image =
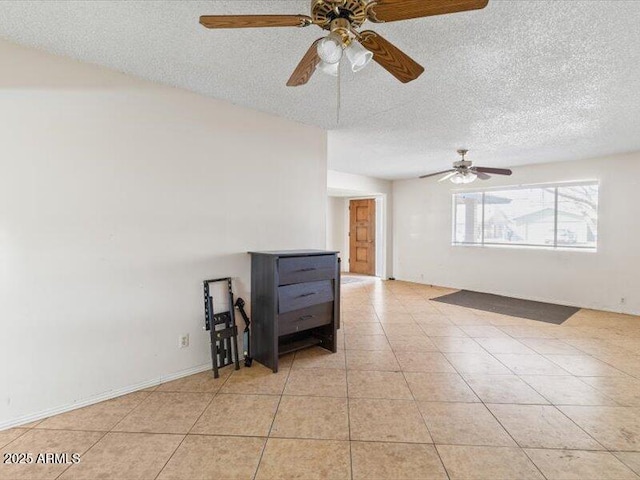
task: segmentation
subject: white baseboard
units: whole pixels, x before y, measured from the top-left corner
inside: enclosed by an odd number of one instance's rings
[[[211,363],[204,364],[151,380],[145,381],[119,389],[113,390],[94,396],[69,404],[64,405],[45,410],[0,423],[0,431],[44,419],[51,416],[63,413],[114,398],[140,390],[154,386],[211,369]]]

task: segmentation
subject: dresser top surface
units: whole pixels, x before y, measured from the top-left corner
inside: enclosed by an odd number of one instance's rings
[[[339,253],[338,251],[318,250],[292,250],[270,251],[262,251],[256,252],[250,251],[249,254],[254,255],[276,256],[279,257],[306,256],[337,254]]]

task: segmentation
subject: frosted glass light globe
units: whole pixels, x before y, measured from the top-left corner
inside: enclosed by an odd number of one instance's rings
[[[346,55],[351,64],[352,70],[353,72],[357,72],[361,70],[367,66],[373,57],[373,53],[368,50],[361,45],[355,38],[345,50]]]
[[[461,173],[459,172],[455,175],[450,178],[451,182],[455,184],[466,184],[471,183],[476,180],[477,176],[475,173],[468,171],[465,173]]]
[[[342,59],[343,53],[343,48],[342,39],[340,35],[332,33],[320,41],[317,46],[317,52],[322,61],[329,64],[336,64]]]

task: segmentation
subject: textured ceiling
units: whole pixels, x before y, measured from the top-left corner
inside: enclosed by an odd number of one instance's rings
[[[308,13],[309,0],[199,1],[5,1],[0,1],[0,37],[229,101],[329,129],[329,166],[337,170],[392,179],[410,177],[448,167],[455,158],[455,149],[463,146],[470,149],[469,159],[486,166],[508,166],[585,158],[640,149],[640,1],[491,0],[485,10],[380,25],[366,24],[376,30],[424,65],[427,70],[419,80],[403,86],[375,63],[356,75],[343,69],[339,115],[337,79],[317,73],[307,86],[289,89],[284,84],[309,45],[323,33],[316,27],[300,28],[207,31],[197,23],[200,14],[261,13]]]

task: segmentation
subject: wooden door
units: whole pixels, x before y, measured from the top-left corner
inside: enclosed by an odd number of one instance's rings
[[[375,206],[375,199],[366,199],[364,200],[351,200],[349,208],[350,216],[350,223],[349,238],[350,242],[349,269],[350,273],[357,273],[369,275],[375,275]]]

